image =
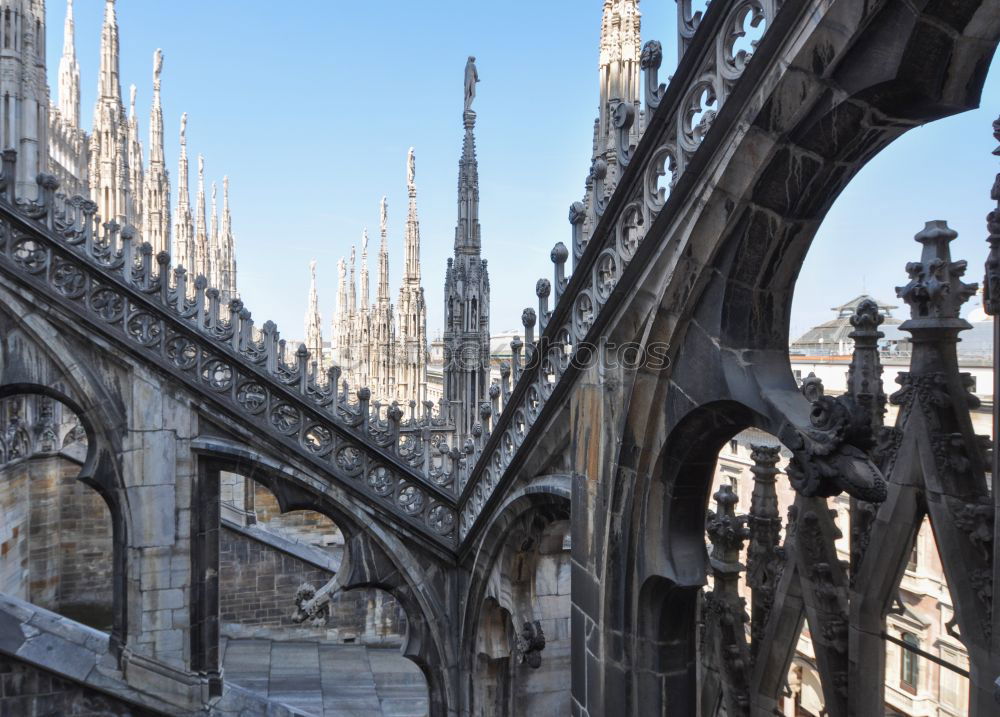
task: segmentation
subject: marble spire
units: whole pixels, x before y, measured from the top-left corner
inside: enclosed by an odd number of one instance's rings
[[[476,118],[476,114],[470,107],[463,112],[464,136],[462,154],[459,161],[458,194],[458,217],[455,236],[455,254],[479,255],[481,246],[480,229],[478,218],[479,204],[478,165],[476,154],[474,130]]]
[[[180,147],[178,195],[177,209],[174,224],[175,231],[174,240],[174,265],[183,267],[190,272],[196,272],[195,259],[194,236],[190,200],[188,177],[189,168],[188,164],[186,134],[187,114],[183,113],[181,117],[180,130]]]
[[[151,244],[155,253],[169,249],[170,225],[170,196],[169,175],[165,165],[163,116],[160,91],[163,60],[162,50],[158,49],[153,54],[153,96],[150,116],[149,139],[149,167],[145,177],[143,204],[144,217],[143,226],[143,239]]]
[[[389,266],[387,237],[388,231],[387,200],[384,195],[380,202],[380,231],[379,272],[376,301],[371,323],[371,330],[373,341],[372,352],[369,356],[371,386],[375,396],[388,400],[398,398],[395,371],[396,337],[394,319],[390,302],[389,285]]]
[[[217,186],[215,181],[211,182],[210,207],[208,240],[210,267],[211,274],[210,279],[210,286],[216,287],[220,286],[222,262],[221,248],[218,231],[217,196]]]
[[[367,249],[368,243],[368,238],[367,227],[363,231],[361,244],[362,248],[361,255],[360,301],[360,311],[367,312],[370,307],[369,276],[368,263],[368,253]]]
[[[479,406],[489,400],[489,281],[486,261],[481,256],[481,232],[478,218],[479,202],[478,167],[475,149],[474,129],[476,114],[471,107],[475,94],[474,88],[479,79],[474,57],[470,57],[466,65],[465,80],[465,108],[463,114],[464,137],[458,177],[458,214],[455,233],[454,257],[448,260],[445,284],[445,327],[443,338],[446,361],[444,369],[444,397],[452,406],[456,424],[456,441],[463,441],[472,434],[479,419]]]
[[[353,318],[357,311],[356,278],[356,247],[352,243],[350,254],[349,270],[350,274],[348,289],[348,307],[349,315]]]
[[[72,128],[78,128],[80,123],[80,71],[76,56],[75,43],[75,27],[73,11],[73,0],[67,0],[67,8],[64,26],[64,39],[62,55],[60,59],[58,81],[58,105],[61,116]]]
[[[421,281],[420,258],[420,235],[416,196],[414,150],[411,146],[407,154],[407,180],[408,208],[404,239],[404,267],[403,278],[396,307],[396,312],[399,340],[399,364],[396,369],[397,391],[401,397],[411,398],[419,403],[426,398],[427,337],[426,332],[426,305]]]
[[[128,123],[125,117],[119,77],[119,37],[114,0],[106,0],[101,42],[98,88],[91,139],[90,185],[92,198],[97,205],[102,221],[115,221],[121,224],[134,223],[136,215],[130,182],[128,132]]]
[[[404,240],[404,268],[403,281],[404,285],[420,284],[420,237],[415,180],[415,155],[413,147],[408,149],[407,160],[407,178],[408,208]]]
[[[380,307],[383,305],[388,306],[389,300],[389,268],[387,234],[387,198],[383,196],[380,203],[380,238],[379,261],[379,274],[377,290],[377,301]]]
[[[348,327],[349,311],[347,293],[347,268],[345,259],[341,257],[338,262],[338,286],[336,312],[331,329],[333,338],[334,360],[335,364],[343,368],[348,365],[349,359]]]
[[[316,274],[316,260],[311,260],[310,265],[310,272],[311,278],[310,282],[309,303],[306,318],[306,347],[310,353],[311,361],[315,363],[319,376],[325,372],[323,352],[322,323],[318,298]]]
[[[635,112],[635,119],[629,134],[628,144],[637,144],[640,138],[643,121],[640,96],[641,48],[641,14],[639,10],[639,0],[604,0],[599,47],[599,96],[598,115],[594,122],[592,162],[602,159],[606,163],[607,169],[603,183],[604,197],[610,196],[621,176],[617,150],[617,131],[613,124],[613,114],[619,103],[631,104]],[[582,230],[584,245],[596,227],[597,218],[594,209],[593,184],[589,177],[583,202],[585,209]]]
[[[136,102],[137,88],[133,83],[130,87],[130,99],[127,129],[127,158],[129,182],[129,189],[131,198],[129,223],[139,229],[141,236],[145,239],[147,232],[143,225],[145,216],[143,201],[144,188],[143,149],[139,133],[138,119],[136,113]]]
[[[238,297],[237,281],[236,244],[232,226],[229,196],[229,178],[227,174],[223,178],[223,202],[219,233],[220,254],[219,281],[219,288],[222,301],[226,302]]]
[[[204,172],[204,155],[198,154],[198,179],[196,199],[195,222],[195,276],[201,275],[211,279],[211,247],[209,246],[206,225],[206,206]]]

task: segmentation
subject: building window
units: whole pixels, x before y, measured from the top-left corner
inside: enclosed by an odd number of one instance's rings
[[[906,570],[912,572],[916,571],[918,566],[918,538],[915,537],[910,553],[906,567]]]
[[[734,438],[729,441],[729,447],[730,453],[735,454],[738,452],[738,440]]]
[[[902,689],[914,694],[917,692],[917,685],[919,677],[919,669],[917,661],[918,656],[910,648],[919,648],[919,639],[913,633],[905,632],[900,636],[905,646],[901,646],[900,679],[900,685]]]
[[[939,671],[939,698],[942,706],[956,714],[964,714],[967,709],[968,679],[948,668],[942,666]],[[946,647],[941,647],[941,658],[948,664],[964,669],[967,664],[967,659],[957,651]]]

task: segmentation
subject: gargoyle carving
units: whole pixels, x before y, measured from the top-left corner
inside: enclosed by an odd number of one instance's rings
[[[525,664],[536,670],[541,664],[541,652],[545,646],[545,637],[540,622],[536,620],[532,622],[525,622],[523,627],[516,639],[515,651],[517,663]]]
[[[329,616],[329,600],[316,600],[317,589],[310,583],[304,583],[298,587],[295,596],[295,610],[292,615],[293,622],[302,623],[308,621],[312,626],[319,627],[326,626]]]
[[[883,476],[869,459],[868,452],[873,443],[870,414],[848,395],[834,397],[820,395],[813,401],[809,427],[798,431],[796,440],[789,441],[793,454],[787,472],[794,488],[802,495],[808,497],[829,497],[844,492],[860,500],[875,503],[885,501],[886,486]]]

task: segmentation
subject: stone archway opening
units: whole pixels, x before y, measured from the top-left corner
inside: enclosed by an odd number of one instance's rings
[[[226,679],[315,715],[357,712],[400,715],[426,715],[429,706],[427,682],[419,667],[400,653],[406,642],[408,623],[404,609],[390,593],[373,587],[337,591],[321,610],[305,619],[298,608],[302,597],[314,595],[332,580],[345,566],[345,532],[329,517],[315,510],[282,510],[275,495],[260,483],[238,474],[224,471],[220,477],[220,528],[219,583],[222,653]]]
[[[52,396],[25,392],[0,399],[0,529],[0,591],[109,634],[114,627],[114,543],[112,515],[104,498],[93,488],[77,479],[88,456],[88,437],[79,417],[70,407]]]
[[[493,716],[551,714],[566,714],[570,708],[571,645],[570,640],[571,596],[571,527],[568,516],[559,511],[528,511],[506,536],[490,574],[475,636],[475,676],[473,682],[475,714]]]

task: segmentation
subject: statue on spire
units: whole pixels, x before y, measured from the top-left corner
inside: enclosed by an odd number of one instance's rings
[[[407,162],[407,182],[408,188],[414,184],[415,176],[415,165],[414,148],[410,147],[408,151]]]
[[[160,81],[163,65],[163,51],[159,48],[154,51],[154,67],[153,71],[154,85],[154,89],[159,91],[160,87]]]
[[[181,117],[180,128],[180,135],[181,145],[185,144],[186,134],[187,116],[187,112],[183,112]]]
[[[469,55],[465,69],[465,77],[464,81],[465,91],[465,111],[471,111],[471,107],[476,94],[476,83],[480,82],[475,62],[475,57]]]

